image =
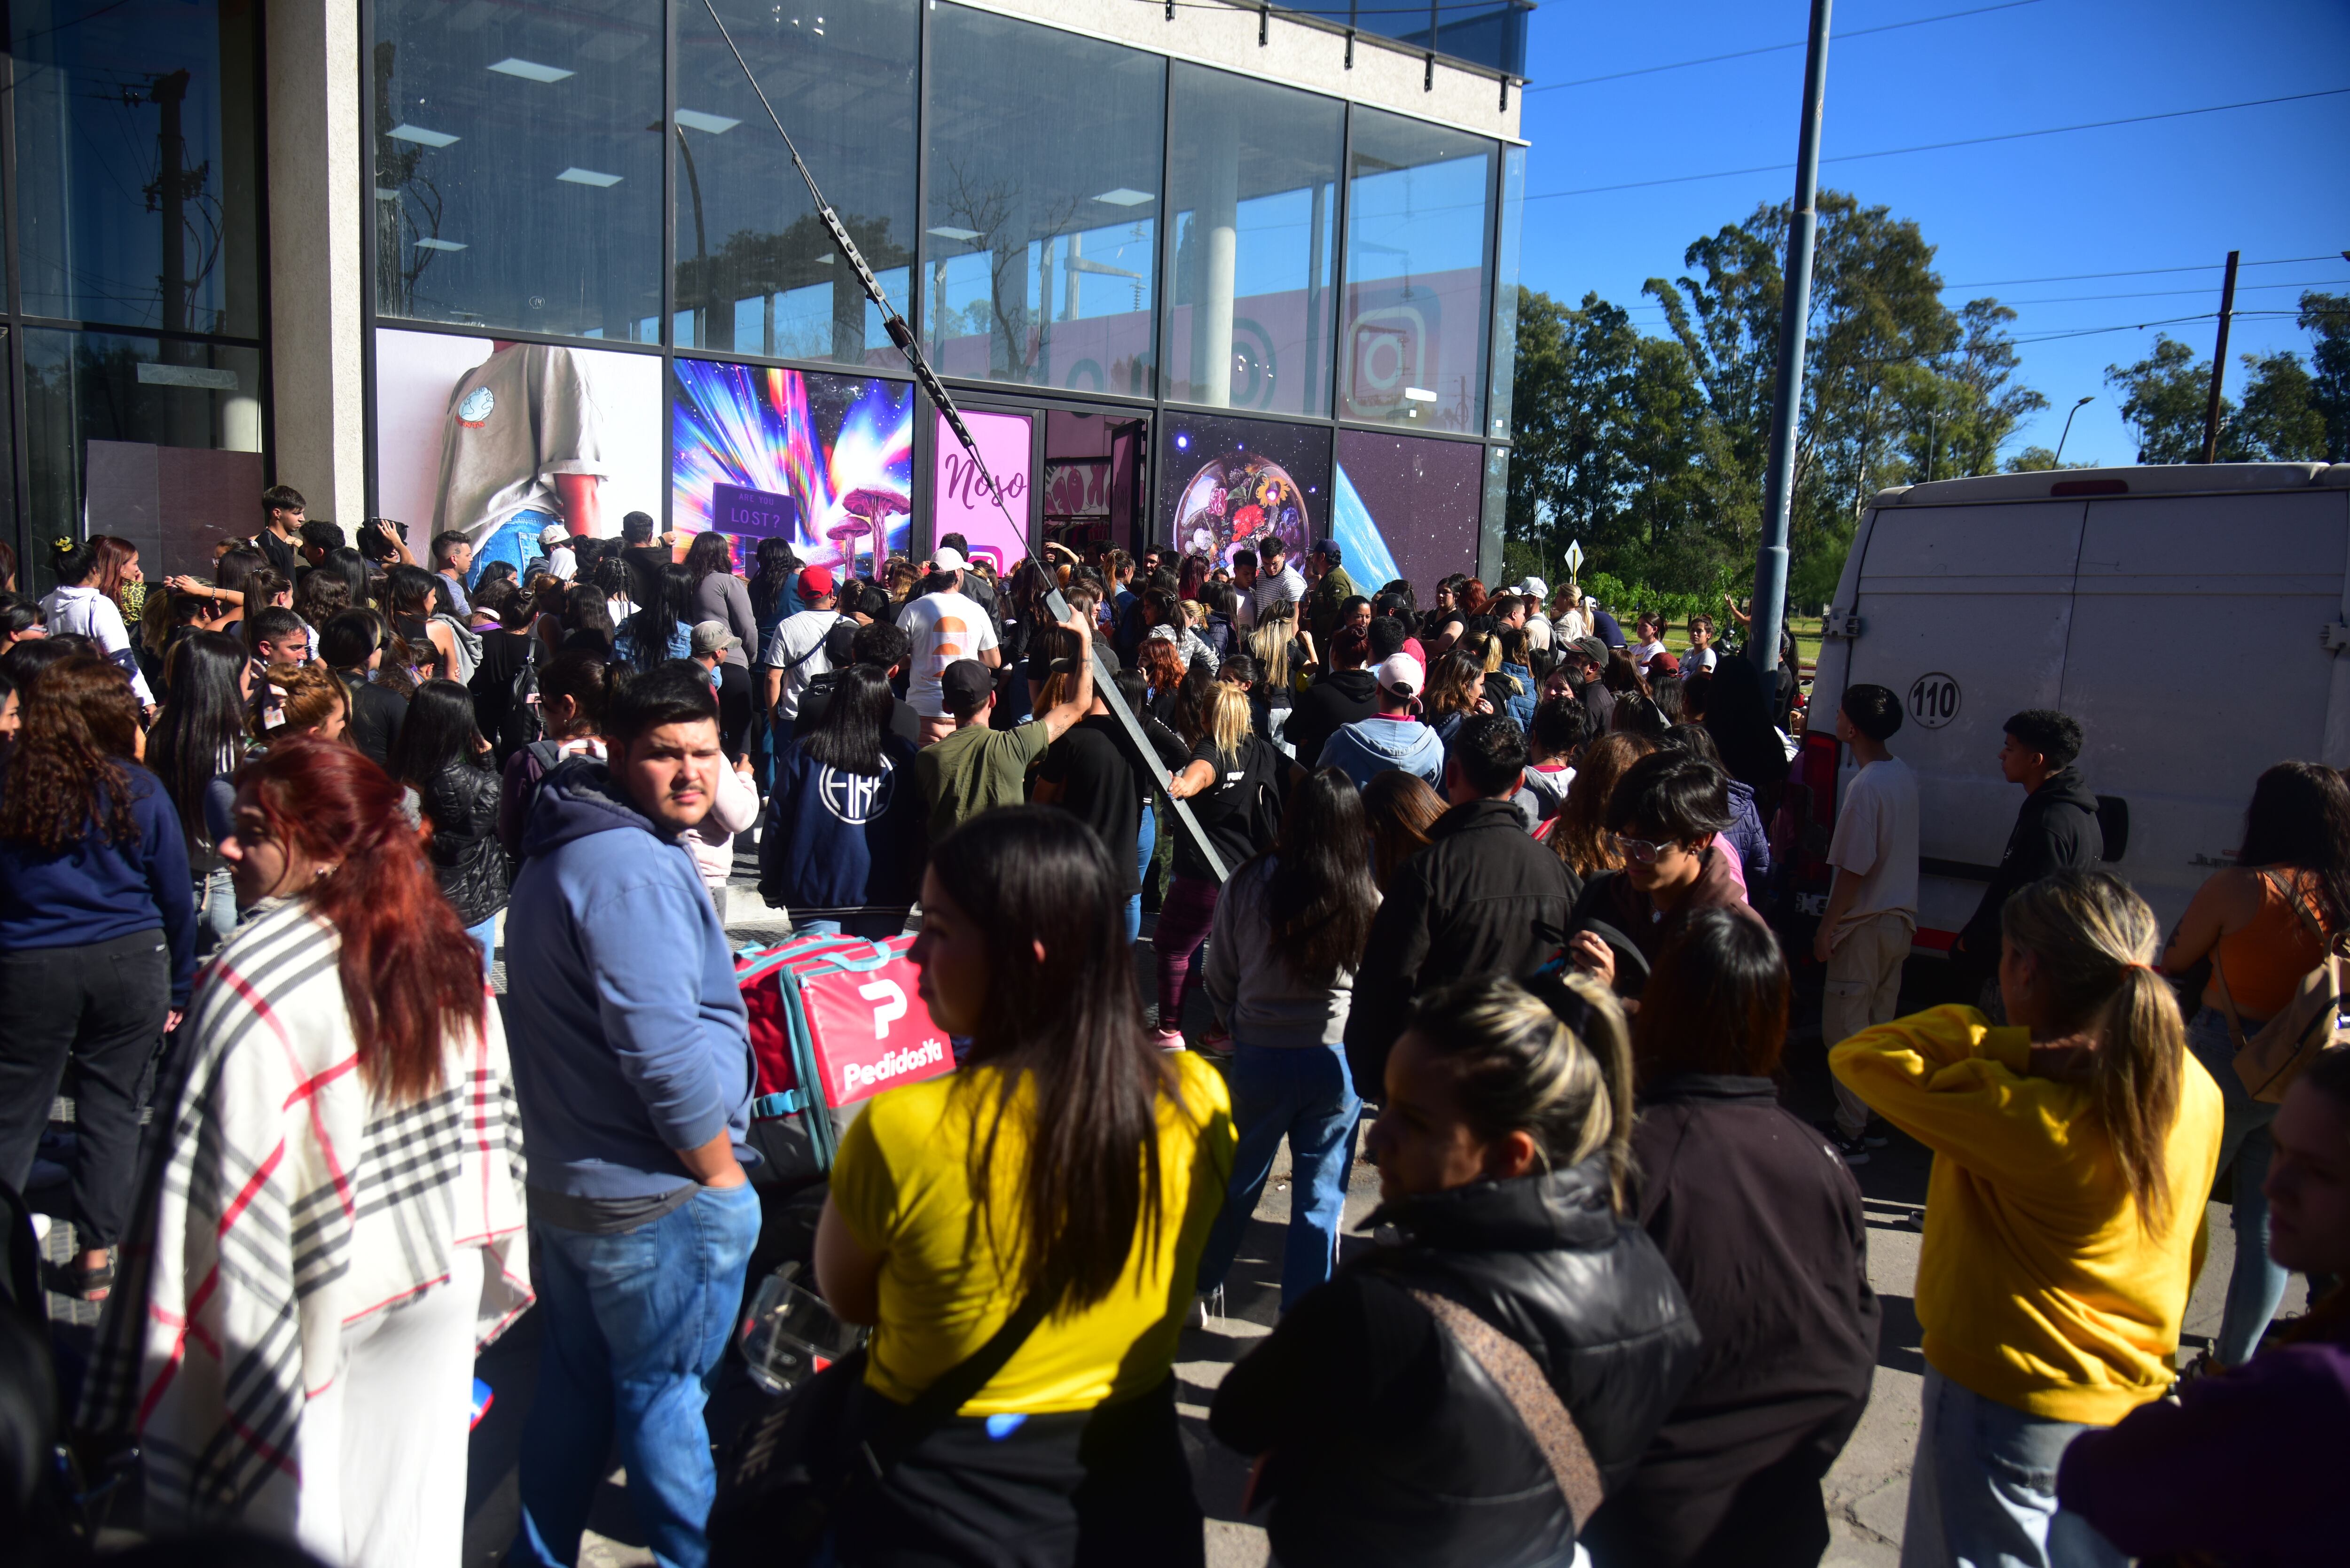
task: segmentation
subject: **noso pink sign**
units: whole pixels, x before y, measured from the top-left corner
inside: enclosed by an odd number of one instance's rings
[[[933,540],[949,533],[961,533],[967,538],[973,556],[988,560],[1000,576],[1028,554],[1026,534],[1030,484],[1031,424],[1028,416],[965,410],[962,415],[989,471],[1003,493],[1000,508],[981,480],[976,468],[942,416],[936,416]]]

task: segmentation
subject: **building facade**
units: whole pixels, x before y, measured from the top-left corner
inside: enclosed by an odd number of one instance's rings
[[[215,540],[255,528],[265,483],[296,485],[318,518],[396,518],[414,543],[511,514],[609,534],[637,512],[666,528],[785,535],[811,561],[924,547],[949,530],[1005,564],[1049,539],[1222,551],[1263,530],[1340,541],[1358,582],[1499,568],[1524,149],[1516,138],[1525,0],[1263,7],[1205,0],[16,0],[0,132],[8,357],[6,455],[27,587],[59,534],[113,533],[139,542],[148,573],[207,570]],[[770,124],[762,93],[957,401],[1003,493],[993,498],[912,380]]]

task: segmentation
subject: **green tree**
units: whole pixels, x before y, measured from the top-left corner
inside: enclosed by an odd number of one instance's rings
[[[2106,381],[2123,396],[2121,412],[2138,431],[2137,462],[2149,465],[2200,462],[2210,382],[2210,362],[2198,360],[2189,346],[2158,332],[2150,356],[2129,366],[2108,365]],[[2232,420],[2233,405],[2223,398],[2220,410],[2223,426]]]
[[[2233,461],[2326,462],[2327,428],[2324,411],[2316,404],[2314,381],[2298,354],[2288,350],[2264,356],[2247,354],[2241,357],[2249,373],[2240,414],[2222,433],[2221,458]]]
[[[2267,355],[2245,354],[2240,358],[2246,371],[2241,405],[2222,395],[2217,461],[2326,461],[2333,437],[2323,360],[2314,379],[2298,353],[2288,350]],[[2151,464],[2193,463],[2202,461],[2210,385],[2210,363],[2198,358],[2189,346],[2158,333],[2151,355],[2135,364],[2108,366],[2106,379],[2124,395],[2121,412],[2138,428],[2138,462]],[[2319,310],[2321,354],[2331,346],[2321,331],[2327,313]],[[2304,306],[2303,320],[2308,326],[2313,314]],[[2342,358],[2350,360],[2350,344],[2345,344]]]
[[[1929,466],[1938,477],[1990,471],[1997,449],[2022,416],[2046,405],[2039,393],[2013,383],[2017,358],[2008,329],[2014,314],[1988,297],[1954,312],[1943,303],[1932,249],[1916,223],[1843,192],[1822,193],[1804,393],[1795,460],[1791,594],[1800,603],[1824,598],[1833,591],[1858,516],[1879,488],[1922,477]],[[1679,279],[1650,278],[1643,289],[1664,308],[1669,329],[1689,356],[1739,491],[1759,500],[1765,482],[1788,208],[1768,205],[1690,246]]]
[[[2325,425],[2325,456],[2332,462],[2350,462],[2350,296],[2312,292],[2301,295],[2298,325],[2313,335],[2311,399]]]
[[[2043,446],[2031,443],[2007,460],[2002,472],[2011,473],[2054,471],[2059,467],[2054,451]],[[2064,469],[2075,469],[2095,466],[2087,462],[2074,462],[2062,465]]]

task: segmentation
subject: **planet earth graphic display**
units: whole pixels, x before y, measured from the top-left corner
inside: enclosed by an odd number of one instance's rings
[[[1304,492],[1284,468],[1264,456],[1237,452],[1212,459],[1200,467],[1183,489],[1175,512],[1173,546],[1179,553],[1205,555],[1213,565],[1229,566],[1232,552],[1271,532],[1282,536],[1293,558],[1301,557],[1308,543],[1310,525]]]

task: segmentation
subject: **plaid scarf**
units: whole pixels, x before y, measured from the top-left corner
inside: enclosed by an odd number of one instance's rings
[[[298,898],[265,906],[251,915],[204,971],[180,1035],[178,1081],[157,1103],[172,1119],[142,1176],[140,1199],[98,1334],[77,1425],[101,1442],[141,1446],[151,1530],[233,1522],[292,1537],[300,1520],[299,1430],[306,1404],[340,1375],[347,1328],[412,1301],[447,1280],[456,1248],[485,1250],[476,1346],[487,1345],[530,1304],[520,1128],[499,1012],[489,1004],[484,1038],[449,1041],[443,1087],[417,1104],[387,1108],[362,1084],[338,971],[338,933]]]

